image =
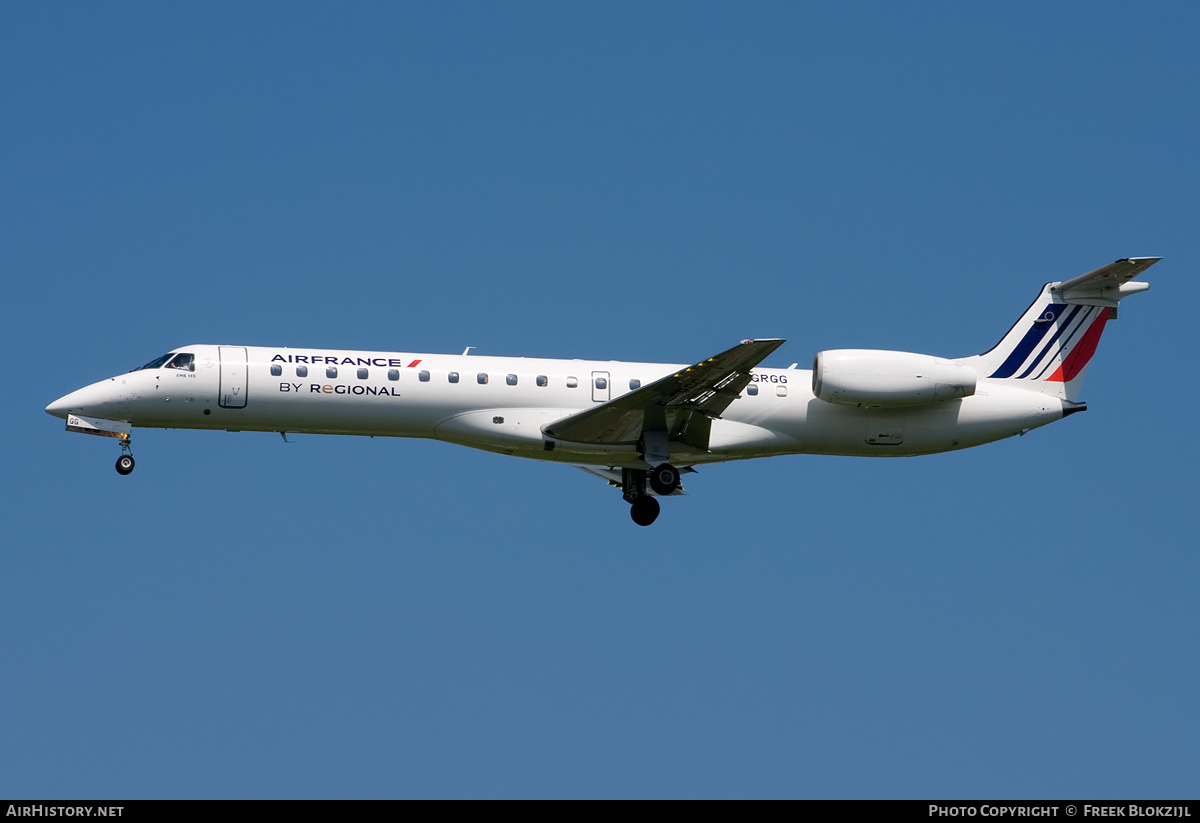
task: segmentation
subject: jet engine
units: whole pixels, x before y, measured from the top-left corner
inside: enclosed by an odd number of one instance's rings
[[[846,405],[888,407],[916,406],[973,395],[976,390],[977,374],[973,368],[962,363],[926,355],[905,352],[874,350],[831,350],[819,352],[815,358],[813,372],[813,394],[825,402]]]

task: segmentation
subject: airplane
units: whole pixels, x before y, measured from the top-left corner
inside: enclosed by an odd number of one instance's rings
[[[1123,258],[1065,282],[1049,282],[996,346],[983,354],[953,359],[899,351],[848,349],[817,352],[812,370],[767,368],[758,365],[786,341],[753,338],[691,365],[477,356],[357,351],[225,345],[188,345],[171,351],[130,372],[94,383],[53,401],[45,411],[65,420],[68,431],[116,438],[122,450],[115,469],[124,476],[133,471],[132,427],[226,430],[329,434],[429,438],[514,456],[574,465],[620,489],[636,525],[649,526],[661,512],[657,498],[683,494],[681,476],[707,464],[786,454],[909,456],[963,449],[1024,433],[1086,409],[1078,397],[1084,376],[1107,321],[1116,317],[1119,300],[1150,288],[1134,278],[1162,258]]]

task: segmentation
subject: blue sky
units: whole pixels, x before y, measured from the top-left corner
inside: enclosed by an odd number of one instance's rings
[[[686,4],[9,4],[0,9],[0,102],[4,116],[0,229],[10,455],[0,497],[0,797],[710,796],[1195,798],[1200,770],[1198,581],[1193,356],[1200,116],[1199,11],[1190,3]],[[1084,388],[1090,411],[1024,437],[961,453],[901,460],[795,457],[704,468],[650,529],[634,527],[618,494],[585,473],[422,441],[169,431],[135,431],[136,473],[118,477],[112,441],[69,434],[42,407],[62,394],[192,342],[268,345],[693,362],[749,337],[788,337],[766,365],[806,364],[819,349],[872,346],[962,357],[991,347],[1045,283],[1141,254],[1165,256],[1107,331]]]

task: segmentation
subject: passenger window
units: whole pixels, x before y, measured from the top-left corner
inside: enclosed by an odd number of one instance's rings
[[[641,387],[641,381],[638,379],[630,379],[629,386],[630,390],[635,390]]]
[[[326,369],[327,378],[336,378],[338,374],[337,368],[331,366]]]
[[[783,397],[787,396],[787,386],[783,385],[779,385],[777,388],[777,396]]]
[[[272,376],[282,376],[282,367],[277,364],[270,366],[270,372]]]
[[[448,372],[448,383],[459,383],[459,372]]]
[[[544,387],[548,386],[548,377],[545,375],[538,375],[535,382],[538,387]]]
[[[566,378],[566,384],[568,388],[574,388],[578,386],[578,381],[576,377],[570,376]]]
[[[419,373],[419,382],[430,382],[430,372],[427,370],[421,370]]]
[[[517,385],[518,381],[517,375],[513,374],[508,374],[506,377],[506,384],[512,386]]]
[[[395,369],[389,369],[387,373],[387,379],[390,381],[395,381],[399,380],[399,370]]]
[[[477,374],[477,382],[482,385],[487,384],[488,382],[488,374],[482,372]]]
[[[357,371],[357,375],[358,379],[368,379],[368,369],[364,368],[359,368]]]
[[[603,377],[596,377],[594,383],[595,381],[595,388],[600,390],[607,389],[607,379]]]
[[[754,396],[758,395],[758,386],[752,383],[746,387],[746,391],[747,395]]]
[[[301,365],[296,367],[296,376],[303,378],[308,376],[308,370],[307,366]]]

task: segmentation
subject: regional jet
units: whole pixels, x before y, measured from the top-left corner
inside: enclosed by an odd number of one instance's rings
[[[853,349],[820,351],[811,370],[760,367],[760,363],[784,343],[783,339],[751,339],[690,365],[458,355],[197,344],[174,349],[133,371],[94,383],[55,400],[45,411],[66,421],[66,430],[116,438],[122,450],[115,469],[124,476],[134,469],[130,435],[133,427],[301,433],[431,438],[508,455],[573,465],[607,481],[621,491],[635,523],[646,527],[659,517],[659,498],[683,493],[681,477],[711,463],[788,454],[910,456],[962,449],[1021,434],[1086,409],[1078,398],[1083,378],[1107,321],[1115,318],[1119,300],[1150,287],[1133,279],[1161,258],[1124,258],[1068,281],[1048,283],[1001,341],[985,354],[954,359],[907,352]]]

